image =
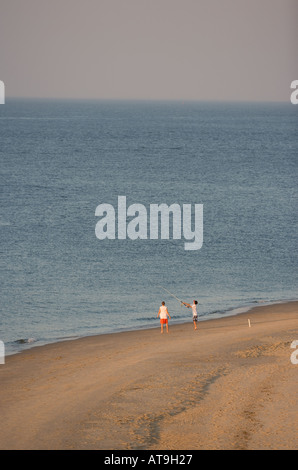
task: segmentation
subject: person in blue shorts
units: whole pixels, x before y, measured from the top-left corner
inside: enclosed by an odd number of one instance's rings
[[[197,330],[197,325],[198,315],[197,308],[198,302],[195,300],[194,300],[192,305],[189,304],[185,302],[183,302],[183,306],[184,304],[187,308],[191,308],[192,310],[193,317],[193,321],[194,329]]]

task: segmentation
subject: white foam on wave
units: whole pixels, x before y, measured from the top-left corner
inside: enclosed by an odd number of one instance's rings
[[[36,341],[35,338],[28,338],[27,343],[32,343]]]

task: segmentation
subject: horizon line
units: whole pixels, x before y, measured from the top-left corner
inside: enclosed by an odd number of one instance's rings
[[[36,96],[21,96],[23,95],[7,96],[6,94],[5,100],[34,100],[57,101],[87,101],[91,102],[112,101],[116,102],[120,101],[125,102],[166,102],[209,103],[264,103],[273,103],[272,104],[276,103],[283,104],[287,103],[291,104],[290,100],[281,99],[277,100],[270,100],[266,99],[262,100],[254,99],[227,99],[223,98],[219,99],[211,98],[131,98],[109,97],[67,97]]]

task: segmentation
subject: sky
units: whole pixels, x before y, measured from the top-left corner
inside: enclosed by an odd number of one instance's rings
[[[5,84],[6,97],[33,97],[95,99],[195,100],[289,101],[291,81],[298,79],[298,0],[0,0],[0,78]]]

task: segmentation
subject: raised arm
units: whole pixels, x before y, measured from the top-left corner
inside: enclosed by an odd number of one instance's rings
[[[182,302],[182,304],[188,308],[191,308],[191,305],[185,302]]]

